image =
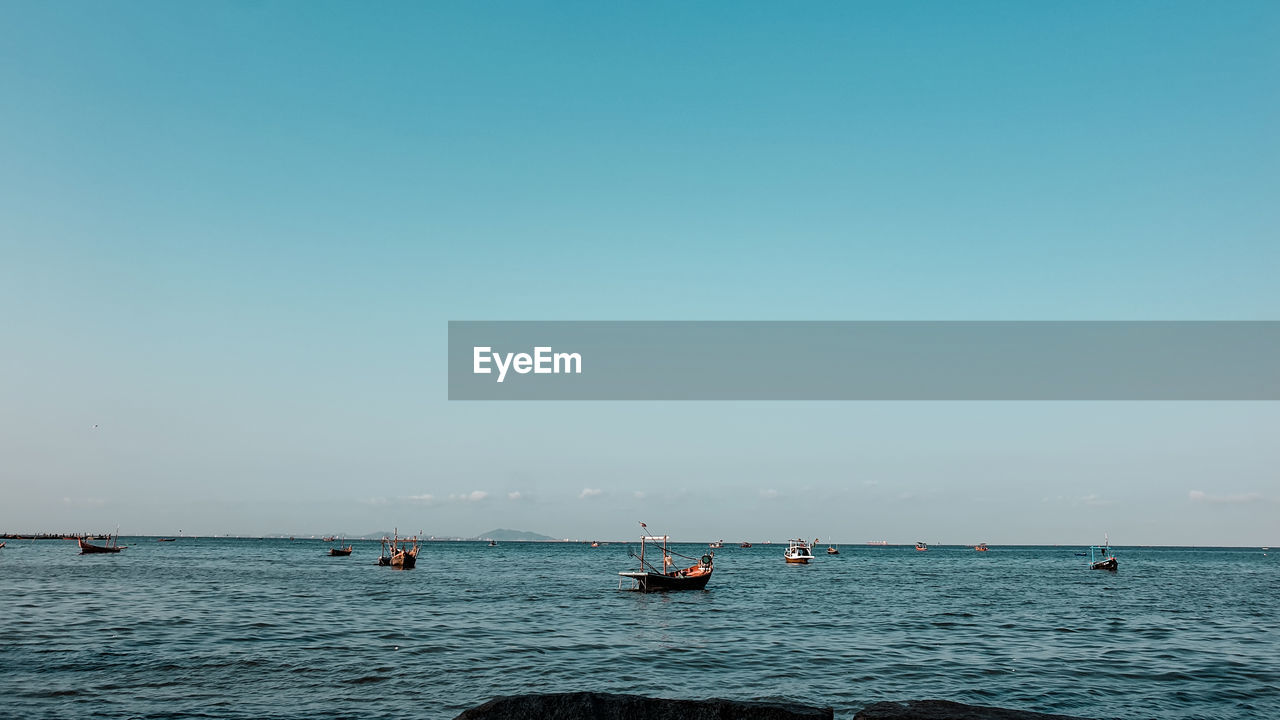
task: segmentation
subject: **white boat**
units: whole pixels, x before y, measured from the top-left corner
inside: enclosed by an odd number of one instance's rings
[[[814,557],[808,543],[803,540],[796,539],[789,541],[789,545],[783,556],[787,563],[807,564]]]
[[[710,543],[708,548],[715,549],[720,549],[724,547],[724,540],[718,540],[720,541]]]

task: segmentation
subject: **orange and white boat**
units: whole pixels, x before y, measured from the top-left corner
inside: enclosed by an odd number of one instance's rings
[[[927,543],[923,542],[917,542],[914,548],[918,551],[926,551],[929,549]]]
[[[811,548],[807,542],[803,540],[798,539],[789,541],[789,545],[783,556],[787,563],[800,564],[806,564],[814,558]]]
[[[382,538],[382,551],[377,563],[382,566],[388,566],[399,569],[413,569],[416,565],[416,561],[419,551],[419,544],[417,536],[402,539],[398,537],[398,529],[392,538]]]

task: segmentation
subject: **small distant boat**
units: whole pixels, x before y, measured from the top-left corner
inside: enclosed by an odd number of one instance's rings
[[[650,536],[646,523],[640,523],[642,530],[640,555],[630,554],[639,558],[640,570],[619,572],[619,590],[627,578],[632,581],[632,590],[642,592],[688,590],[701,590],[705,588],[713,572],[713,553],[707,553],[698,558],[694,565],[681,569],[675,569],[674,555],[690,560],[695,558],[678,554],[668,546],[668,536]],[[655,551],[661,551],[661,568],[657,567],[646,559],[646,547],[649,543],[655,545]]]
[[[419,550],[419,544],[416,536],[410,539],[399,539],[397,531],[392,538],[382,538],[382,547],[380,556],[377,563],[382,566],[388,566],[401,569],[413,569],[416,565],[416,560]]]
[[[487,546],[490,547],[496,547],[497,545],[496,541],[492,539],[490,539]]]
[[[740,544],[740,548],[750,548],[752,547],[752,543],[744,541]]]
[[[979,543],[975,548],[976,551],[983,552],[989,551],[989,548],[986,543]]]
[[[718,540],[720,541],[713,542],[709,544],[709,548],[714,549],[720,549],[724,547],[724,540]]]
[[[176,541],[176,538],[159,538],[158,537],[157,542],[172,542]]]
[[[321,538],[323,542],[333,542],[337,540],[337,536],[325,536]]]
[[[596,548],[600,547],[600,543],[598,541],[594,541],[590,543],[590,547],[592,548]]]
[[[920,551],[926,551],[929,549],[927,543],[923,542],[917,542],[915,545],[915,550]]]
[[[832,546],[828,546],[826,551],[828,555],[838,555],[840,552],[836,547]]]
[[[784,553],[784,558],[787,563],[800,564],[806,564],[814,557],[810,547],[804,540],[797,539],[789,541],[789,545],[787,549]]]
[[[127,547],[118,545],[118,533],[115,537],[109,536],[106,538],[111,544],[100,546],[89,543],[83,538],[76,538],[80,549],[80,554],[118,553]]]
[[[1118,562],[1109,546],[1109,537],[1104,536],[1104,546],[1091,546],[1089,550],[1090,564],[1091,569],[1101,570],[1118,571]]]
[[[344,546],[334,547],[329,549],[329,556],[336,557],[346,557],[352,555],[353,546],[349,544]]]

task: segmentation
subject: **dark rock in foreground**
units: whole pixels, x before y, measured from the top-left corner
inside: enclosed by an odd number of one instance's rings
[[[630,695],[581,692],[577,693],[523,695],[500,697],[463,712],[454,720],[833,720],[833,710],[796,704],[745,702],[717,699],[699,701],[650,698]]]
[[[881,702],[868,706],[854,715],[854,720],[1085,720],[1074,716],[1054,715],[990,707],[973,706],[954,702],[938,700],[924,700],[900,702]]]

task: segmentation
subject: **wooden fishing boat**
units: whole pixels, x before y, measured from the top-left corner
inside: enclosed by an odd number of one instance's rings
[[[784,558],[787,563],[798,564],[807,564],[814,557],[808,543],[804,540],[797,539],[789,541],[788,549],[784,553]]]
[[[915,551],[926,551],[929,549],[927,543],[923,542],[917,542],[915,545]]]
[[[629,578],[633,584],[630,589],[641,592],[688,590],[704,590],[712,575],[714,555],[710,552],[701,555],[696,564],[677,570],[675,557],[694,559],[676,552],[670,548],[668,536],[651,536],[645,523],[640,523],[642,530],[640,555],[629,553],[640,560],[640,571],[620,571],[619,588]],[[650,543],[656,547],[649,554],[650,559],[656,550],[661,552],[661,568],[657,567],[646,558],[646,547]]]
[[[329,556],[342,557],[350,556],[353,549],[352,545],[349,544],[344,546],[334,547],[329,549]]]
[[[83,538],[76,538],[80,549],[80,554],[89,554],[118,553],[127,547],[118,545],[118,535],[106,537],[110,544],[106,545],[94,545],[88,542]]]
[[[828,546],[826,551],[828,555],[838,555],[840,552],[836,547],[832,546]]]
[[[740,543],[740,548],[750,548],[752,547],[752,543],[746,541],[742,541],[744,542]]]
[[[1109,537],[1104,536],[1104,546],[1091,546],[1089,550],[1090,564],[1091,569],[1114,571],[1118,571],[1118,562],[1113,552],[1109,546]]]
[[[172,542],[176,541],[176,538],[159,538],[158,537],[157,542]]]
[[[724,547],[724,543],[723,539],[709,544],[709,549],[720,549]]]
[[[382,550],[377,563],[382,566],[388,566],[400,569],[413,569],[416,565],[416,560],[419,550],[418,537],[399,539],[398,532],[391,538],[382,538]]]
[[[990,551],[986,543],[980,543],[975,547],[975,551],[983,552]]]

